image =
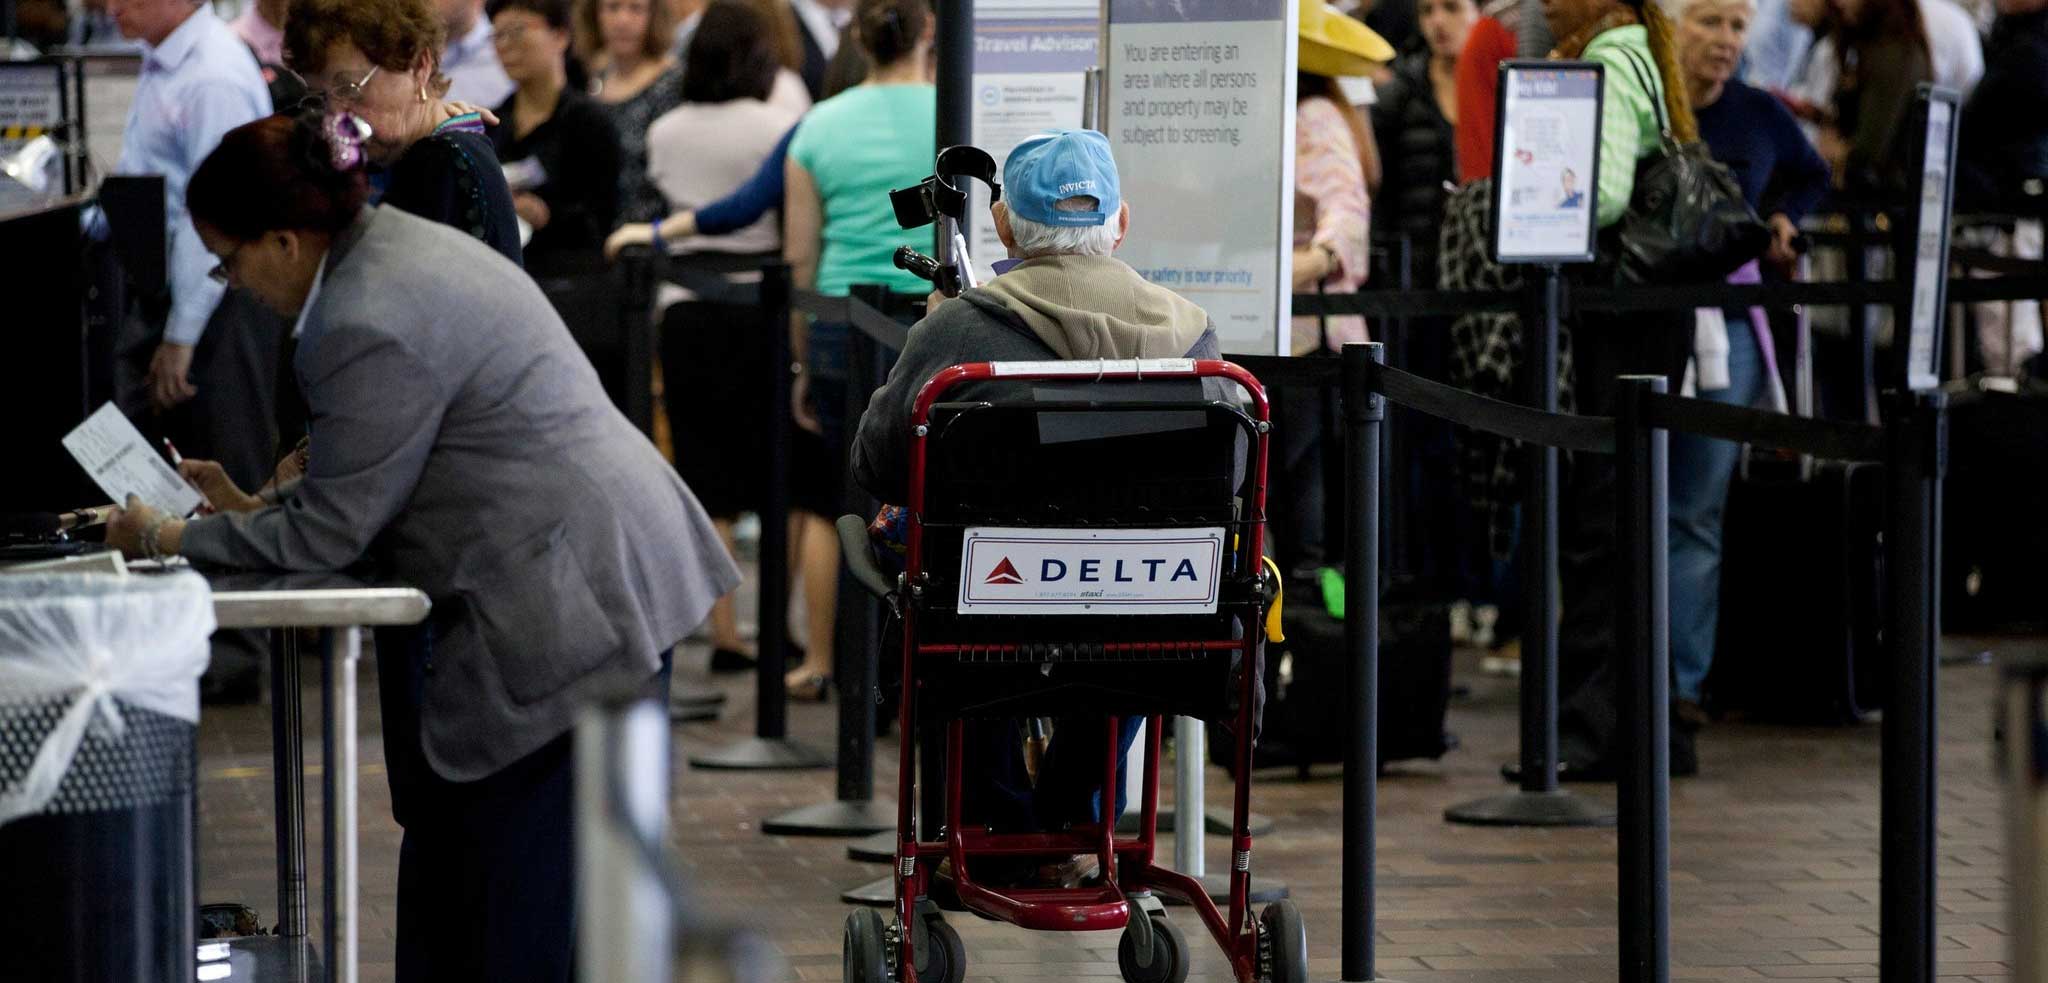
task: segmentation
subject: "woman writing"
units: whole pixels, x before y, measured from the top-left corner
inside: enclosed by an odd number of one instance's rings
[[[446,31],[426,0],[293,0],[286,24],[284,57],[332,111],[348,113],[368,124],[370,133],[362,146],[383,193],[380,202],[455,228],[487,245],[517,264],[522,258],[512,197],[486,132],[483,115],[443,100],[449,84],[438,68]]]
[[[531,279],[464,234],[389,207],[364,206],[367,191],[349,129],[274,116],[233,130],[191,179],[187,204],[220,275],[253,293],[300,332],[294,367],[312,407],[312,452],[307,476],[265,500],[244,494],[204,461],[183,466],[223,513],[187,522],[132,503],[110,521],[108,541],[132,556],[182,555],[205,565],[274,570],[341,570],[366,562],[430,595],[434,612],[400,658],[380,648],[387,758],[396,817],[405,831],[399,862],[397,980],[571,980],[574,919],[569,732],[579,709],[598,692],[638,681],[665,692],[666,654],[738,579],[696,499],[603,393],[595,374]]]

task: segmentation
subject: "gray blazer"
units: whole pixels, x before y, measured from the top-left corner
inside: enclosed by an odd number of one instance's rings
[[[654,448],[611,404],[593,368],[533,280],[506,259],[458,231],[388,208],[372,207],[334,244],[304,325],[294,367],[311,409],[311,471],[281,504],[258,512],[205,517],[188,525],[181,549],[196,562],[251,568],[333,571],[372,557],[384,571],[433,597],[435,640],[420,714],[425,754],[439,775],[458,782],[488,776],[569,730],[579,705],[601,689],[654,674],[660,655],[694,629],[740,577],[698,502]]]

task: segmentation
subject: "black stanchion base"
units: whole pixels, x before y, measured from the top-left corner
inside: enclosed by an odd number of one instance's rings
[[[762,833],[769,835],[835,837],[855,837],[884,832],[893,840],[897,819],[897,806],[891,802],[862,801],[833,801],[797,809],[766,820],[761,825]]]
[[[676,707],[723,706],[727,700],[726,693],[713,687],[684,683],[676,683],[671,686],[670,704]]]
[[[1273,879],[1254,876],[1249,887],[1248,898],[1251,904],[1264,904],[1290,897],[1290,889],[1286,883]],[[1210,899],[1218,903],[1227,903],[1230,897],[1230,878],[1225,874],[1206,874],[1199,878]],[[1163,894],[1159,896],[1164,903],[1170,906],[1179,906],[1183,904],[1179,899]]]
[[[844,903],[874,907],[893,907],[895,900],[895,882],[893,877],[886,876],[872,882],[849,889],[839,896]]]
[[[1229,837],[1232,833],[1228,815],[1204,811],[1204,828],[1209,835]],[[1251,836],[1258,837],[1269,835],[1274,831],[1276,824],[1270,817],[1255,812],[1250,815],[1248,825]],[[1136,835],[1139,831],[1139,820],[1136,814],[1128,812],[1119,820],[1117,831],[1119,835]],[[1158,814],[1158,831],[1163,835],[1173,832],[1175,821],[1175,811],[1169,808],[1162,808]]]
[[[692,767],[710,770],[819,770],[831,768],[835,764],[829,756],[786,738],[772,739],[750,737],[733,744],[691,755],[688,760]]]
[[[847,848],[848,859],[856,862],[889,864],[894,862],[896,844],[896,832],[892,821],[890,828],[850,843]]]
[[[1514,792],[1453,806],[1445,810],[1444,817],[1447,822],[1469,825],[1527,827],[1611,827],[1617,823],[1617,814],[1613,808],[1586,800],[1560,790],[1552,792]]]
[[[670,722],[679,723],[705,722],[718,720],[722,710],[717,704],[683,704],[671,703],[669,709]]]

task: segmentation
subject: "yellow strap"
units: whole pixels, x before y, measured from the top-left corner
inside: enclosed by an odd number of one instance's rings
[[[1282,608],[1284,596],[1284,579],[1275,561],[1270,557],[1262,557],[1263,565],[1271,575],[1275,584],[1275,592],[1273,600],[1266,617],[1265,631],[1268,641],[1284,643],[1285,639],[1282,627]]]

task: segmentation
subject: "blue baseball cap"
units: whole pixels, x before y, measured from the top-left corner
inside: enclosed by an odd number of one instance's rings
[[[1121,207],[1118,172],[1106,136],[1093,130],[1062,129],[1037,134],[1025,140],[1010,153],[1004,165],[1004,199],[1011,213],[1043,226],[1092,227],[1106,225]],[[1085,195],[1098,200],[1096,211],[1064,211],[1055,207],[1059,201]]]

